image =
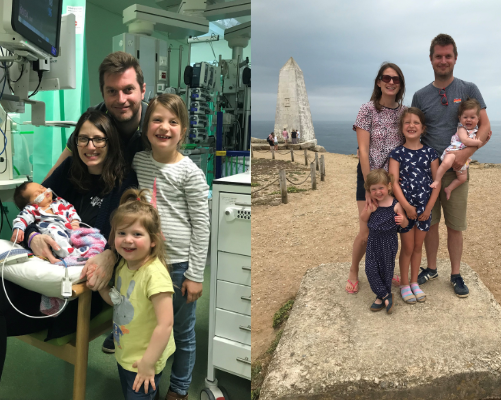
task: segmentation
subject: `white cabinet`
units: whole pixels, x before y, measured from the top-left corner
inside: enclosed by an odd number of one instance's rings
[[[213,184],[211,250],[211,285],[209,331],[209,351],[207,381],[212,387],[217,384],[215,377],[215,369],[220,369],[247,379],[251,379],[251,215],[251,177],[249,172],[215,180]]]

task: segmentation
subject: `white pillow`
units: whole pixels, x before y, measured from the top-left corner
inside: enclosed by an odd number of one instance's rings
[[[50,297],[61,297],[61,281],[65,274],[65,267],[52,264],[37,257],[31,257],[28,261],[4,266],[3,278],[27,289]],[[71,282],[75,283],[79,280],[83,265],[78,266],[72,266],[68,267],[68,275]],[[13,243],[9,241],[0,239],[0,254],[7,252],[12,248]],[[15,244],[13,249],[23,249],[21,245]],[[0,282],[0,290],[4,290],[3,289]],[[0,280],[1,282],[1,270],[0,272]],[[2,268],[3,260],[0,266]]]

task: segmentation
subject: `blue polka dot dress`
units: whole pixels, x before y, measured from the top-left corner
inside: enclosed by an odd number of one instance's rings
[[[429,185],[433,182],[431,171],[431,162],[438,158],[438,154],[433,148],[423,145],[422,149],[416,150],[407,149],[403,146],[399,146],[391,152],[390,157],[399,162],[400,187],[406,199],[410,205],[416,208],[416,212],[418,216],[423,213],[430,198],[432,190]],[[420,231],[429,231],[431,220],[431,212],[429,219],[425,221],[411,220],[406,228],[401,228],[398,232],[405,233],[411,230],[415,224]]]
[[[371,215],[368,222],[369,233],[366,251],[366,274],[372,291],[381,299],[391,292],[391,287],[393,275],[395,267],[395,260],[398,248],[397,225],[394,219],[396,215],[394,208],[398,201],[394,198],[392,204],[387,207],[378,207]]]

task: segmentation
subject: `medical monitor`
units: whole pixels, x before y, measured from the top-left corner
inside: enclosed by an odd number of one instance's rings
[[[12,14],[11,21],[13,29],[29,41],[43,50],[55,57],[58,56],[60,27],[62,7],[63,0],[12,0]]]
[[[13,52],[20,51],[24,52],[18,53],[32,61],[39,59],[44,59],[50,56],[55,57],[59,55],[59,46],[60,28],[62,5],[63,0],[0,0],[0,46]]]
[[[61,21],[60,52],[59,57],[50,57],[50,71],[44,71],[40,87],[38,87],[39,78],[37,72],[30,70],[29,83],[29,90],[33,91],[37,89],[41,91],[67,89],[76,89],[76,68],[75,15],[70,13],[62,16]]]

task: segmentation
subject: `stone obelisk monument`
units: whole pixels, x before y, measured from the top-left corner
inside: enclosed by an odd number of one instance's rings
[[[282,138],[282,132],[285,127],[289,134],[289,141],[291,137],[290,134],[293,129],[300,131],[300,142],[315,140],[314,130],[311,118],[311,114],[305,85],[303,73],[292,56],[280,70],[275,121],[274,132],[280,138]]]

